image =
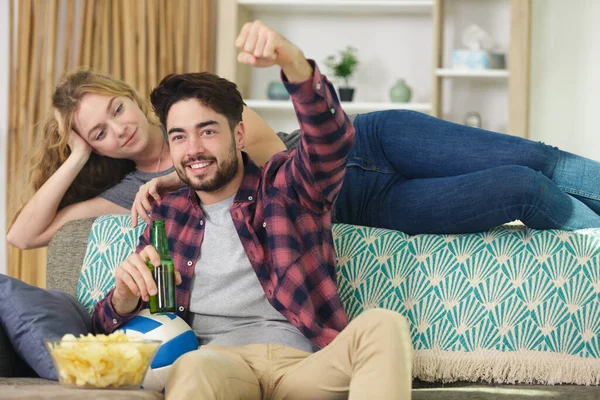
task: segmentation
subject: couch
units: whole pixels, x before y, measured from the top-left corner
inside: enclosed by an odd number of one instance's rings
[[[553,339],[543,340],[533,361],[522,360],[511,346],[510,334],[532,322],[514,321],[516,326],[503,333],[503,340],[490,336],[499,313],[490,308],[506,301],[507,308],[519,309],[519,299],[539,290],[503,291],[497,288],[508,287],[502,276],[514,277],[510,284],[527,286],[528,282],[538,282],[538,275],[551,274],[562,285],[582,285],[583,279],[562,267],[566,275],[557,277],[554,268],[539,269],[553,257],[568,266],[570,261],[583,263],[576,272],[586,276],[600,268],[600,236],[594,231],[571,234],[557,231],[542,234],[522,227],[504,227],[478,235],[421,235],[410,237],[399,232],[337,224],[334,229],[338,260],[340,295],[351,318],[370,307],[391,308],[406,315],[412,323],[411,333],[416,350],[413,399],[538,399],[554,397],[580,399],[600,398],[600,390],[595,386],[597,373],[594,347],[576,348],[577,354],[566,354],[565,347],[552,348]],[[58,231],[49,245],[47,272],[47,288],[63,290],[75,296],[91,310],[94,300],[85,285],[98,285],[90,280],[89,267],[98,268],[98,248],[100,241],[103,253],[109,249],[111,265],[104,265],[107,275],[134,243],[138,232],[127,227],[127,217],[109,216],[70,222]],[[145,390],[124,391],[71,389],[62,387],[55,382],[38,378],[16,354],[0,329],[0,399],[61,398],[160,399],[163,395]],[[485,316],[465,319],[459,295],[464,297],[468,309],[481,306]],[[577,377],[564,373],[548,374],[548,369],[561,369],[561,363],[568,364]],[[583,310],[599,300],[595,291],[594,298],[587,299],[585,304],[568,304]],[[450,333],[438,334],[444,326],[452,328],[456,343],[448,342]],[[550,361],[542,371],[532,370],[532,365],[545,363],[544,356],[549,354]],[[581,299],[558,288],[555,296]],[[568,384],[584,378],[590,386]],[[560,385],[527,384],[528,382],[565,383]],[[540,317],[532,307],[531,316],[535,323]],[[574,328],[558,327],[557,332],[570,331]],[[482,334],[477,334],[482,326],[491,328]],[[492,290],[488,282],[501,283]],[[492,263],[483,271],[484,260]],[[465,289],[466,281],[474,287]],[[482,349],[486,342],[491,348]]]

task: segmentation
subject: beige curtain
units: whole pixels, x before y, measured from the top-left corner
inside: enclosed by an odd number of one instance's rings
[[[35,124],[50,110],[51,94],[57,82],[65,73],[80,67],[90,68],[122,79],[146,96],[165,74],[202,71],[214,71],[215,47],[215,0],[17,0],[10,0],[11,25],[10,30],[10,79],[7,194],[7,215],[10,222],[22,204],[21,195],[25,184],[21,179],[23,172],[22,158],[36,135],[40,133]],[[45,287],[46,249],[21,251],[8,245],[8,274],[32,284]]]

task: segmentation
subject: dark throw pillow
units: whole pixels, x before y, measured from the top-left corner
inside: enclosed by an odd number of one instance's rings
[[[61,338],[64,334],[86,334],[92,331],[91,317],[80,303],[71,295],[61,291],[43,289],[29,285],[15,278],[0,274],[0,325],[17,353],[40,377],[48,379],[57,380],[57,375],[50,356],[43,343],[43,339]]]

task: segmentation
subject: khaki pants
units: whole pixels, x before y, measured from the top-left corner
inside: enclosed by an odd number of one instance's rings
[[[378,309],[365,312],[352,321],[327,347],[313,354],[308,353],[286,346],[257,344],[242,346],[228,346],[208,345],[186,354],[177,360],[173,367],[166,389],[167,398],[179,400],[198,399],[248,400],[277,399],[306,400],[333,399],[360,399],[377,400],[410,399],[412,376],[412,348],[408,324],[405,318],[399,314],[391,311]]]

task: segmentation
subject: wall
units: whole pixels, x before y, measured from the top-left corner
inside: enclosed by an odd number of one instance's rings
[[[0,273],[6,274],[7,270],[6,259],[7,261],[6,238],[6,181],[7,173],[6,169],[7,161],[7,151],[8,107],[9,55],[9,0],[0,0]]]
[[[568,151],[580,154],[600,161],[600,122],[598,116],[600,112],[600,26],[597,19],[600,14],[600,0],[532,0],[532,33],[530,115],[530,138],[554,145]]]

